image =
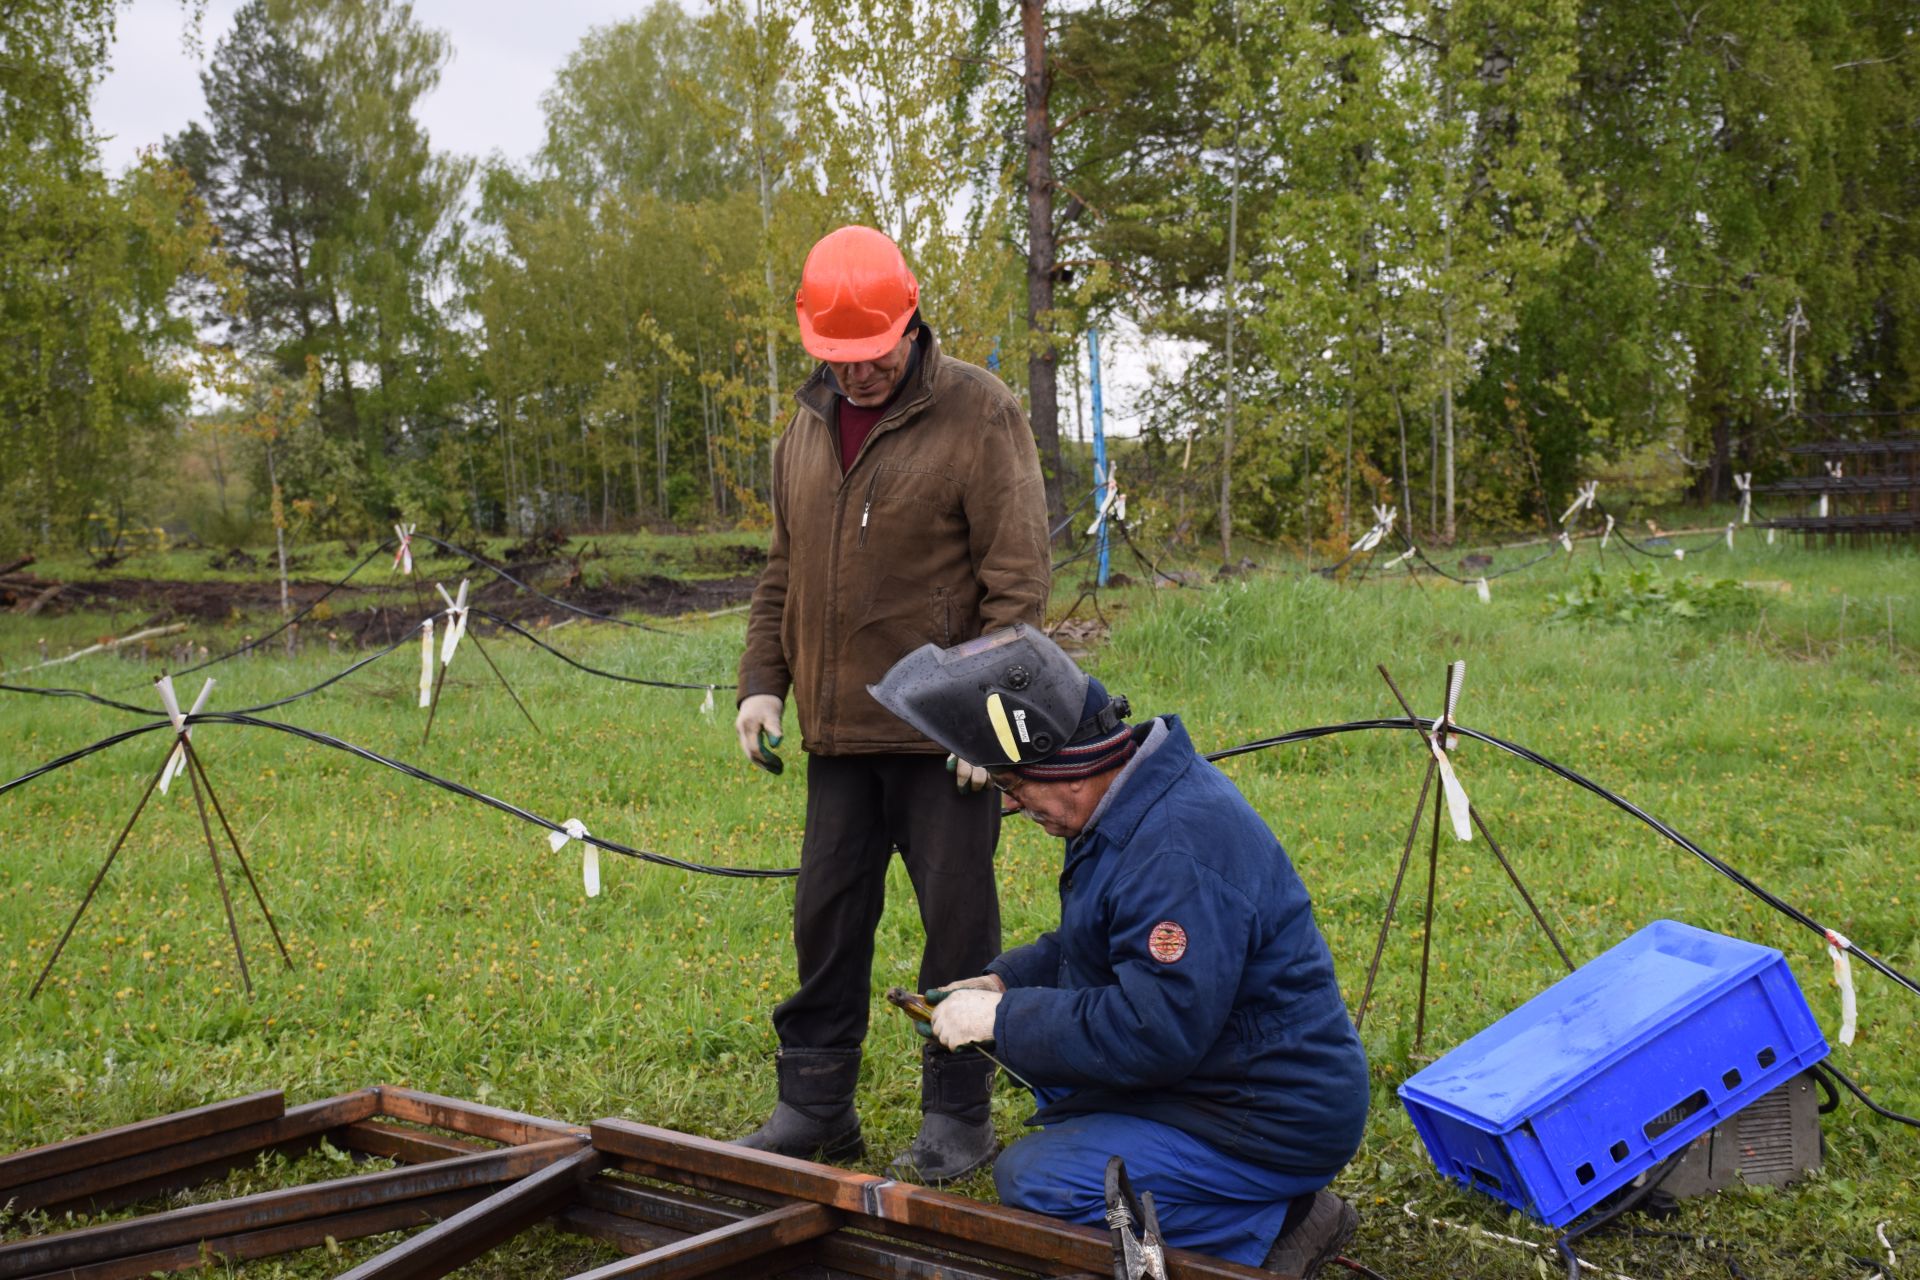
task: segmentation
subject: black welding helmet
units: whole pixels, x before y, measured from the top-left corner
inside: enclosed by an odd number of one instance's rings
[[[1095,718],[1113,721],[1099,726],[1082,723],[1090,681],[1067,654],[1040,631],[1022,623],[949,648],[928,644],[900,659],[869,692],[891,712],[959,758],[991,770],[1031,764],[1052,755],[1087,732],[1110,730],[1126,713],[1125,699],[1115,699]]]

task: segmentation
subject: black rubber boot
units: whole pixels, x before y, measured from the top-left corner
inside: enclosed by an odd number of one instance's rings
[[[957,1181],[990,1164],[999,1150],[991,1119],[990,1099],[995,1063],[970,1051],[949,1052],[936,1046],[923,1047],[922,1124],[913,1144],[888,1165],[889,1177],[936,1187]]]
[[[853,1104],[861,1058],[861,1051],[781,1048],[776,1059],[779,1100],[770,1118],[756,1130],[735,1140],[737,1145],[802,1159],[857,1160],[865,1151],[858,1115]]]
[[[1315,1193],[1305,1214],[1281,1234],[1263,1261],[1263,1269],[1308,1280],[1317,1275],[1325,1264],[1338,1254],[1357,1229],[1359,1217],[1352,1207],[1331,1191],[1322,1190]]]

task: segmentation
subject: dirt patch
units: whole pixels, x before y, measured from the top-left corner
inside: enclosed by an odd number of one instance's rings
[[[113,579],[68,586],[44,606],[47,612],[67,613],[90,608],[130,608],[148,611],[152,623],[184,619],[223,625],[247,618],[264,627],[276,623],[280,600],[277,582],[191,582],[157,579]],[[580,586],[571,561],[514,564],[509,571],[551,596],[584,609],[614,615],[634,613],[664,617],[728,608],[748,601],[757,577],[752,574],[689,581],[656,575],[595,587]],[[308,636],[327,633],[362,644],[389,644],[417,624],[423,612],[440,604],[429,582],[343,587],[329,598],[323,615],[304,624]],[[477,566],[463,574],[474,579],[470,600],[478,606],[526,625],[567,617],[568,609],[533,595]],[[291,582],[288,599],[296,611],[319,600],[331,584],[322,582]],[[15,594],[25,589],[24,578],[9,580]]]

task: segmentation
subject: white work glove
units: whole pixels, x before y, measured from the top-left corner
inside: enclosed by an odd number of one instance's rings
[[[985,768],[971,764],[950,753],[946,762],[947,770],[955,775],[956,789],[964,791],[978,792],[986,786],[989,780],[989,774]]]
[[[985,974],[943,984],[929,992],[951,993],[966,990],[981,990],[999,993],[1007,989],[1003,980],[996,974]]]
[[[783,698],[768,694],[754,694],[742,699],[739,705],[735,725],[741,747],[750,760],[766,763],[759,750],[758,735],[764,731],[770,745],[779,745],[782,735]]]
[[[999,992],[974,989],[955,991],[933,1007],[932,1027],[935,1038],[948,1050],[956,1050],[970,1044],[989,1043],[993,1040],[996,1010],[1003,997]]]

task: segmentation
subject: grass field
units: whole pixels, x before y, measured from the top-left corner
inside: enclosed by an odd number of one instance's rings
[[[551,854],[543,831],[376,766],[265,731],[210,725],[195,736],[292,949],[294,971],[279,968],[257,914],[242,918],[257,995],[244,998],[191,801],[178,789],[142,820],[40,999],[26,992],[152,769],[162,742],[144,737],[0,797],[0,1151],[272,1086],[296,1101],[388,1081],[580,1121],[613,1114],[722,1137],[749,1129],[773,1103],[769,1009],[791,984],[790,881],[728,881],[607,858],[603,896],[583,897],[578,847]],[[1203,750],[1307,725],[1399,714],[1373,666],[1384,661],[1422,714],[1434,713],[1445,659],[1468,659],[1462,722],[1530,746],[1609,785],[1902,970],[1920,970],[1920,559],[1907,552],[1802,551],[1746,538],[1741,550],[1648,567],[1634,586],[1620,557],[1561,622],[1549,597],[1585,583],[1584,569],[1551,564],[1495,582],[1491,604],[1456,585],[1395,579],[1348,586],[1278,573],[1193,590],[1132,590],[1102,597],[1114,627],[1089,664],[1142,712],[1179,711]],[[699,696],[595,681],[506,635],[486,644],[541,726],[533,732],[476,658],[463,649],[426,748],[413,648],[274,716],[337,735],[615,839],[691,860],[761,868],[790,865],[799,841],[804,780],[748,769],[733,743],[729,698],[703,716]],[[1829,1035],[1840,1013],[1822,945],[1648,830],[1546,773],[1468,742],[1458,757],[1463,782],[1575,958],[1584,962],[1653,918],[1671,917],[1782,947]],[[1667,1227],[1695,1239],[1596,1237],[1582,1252],[1625,1276],[1751,1276],[1911,1274],[1920,1251],[1920,1136],[1848,1101],[1826,1120],[1826,1168],[1802,1186],[1692,1200]],[[1224,765],[1274,827],[1312,890],[1351,1001],[1356,1001],[1420,780],[1423,756],[1407,735],[1366,733],[1279,748]],[[1364,1215],[1351,1254],[1388,1277],[1558,1275],[1557,1260],[1429,1222],[1432,1218],[1547,1243],[1550,1232],[1437,1180],[1392,1090],[1425,1060],[1412,1046],[1420,933],[1416,907],[1393,932],[1365,1037],[1377,1089],[1366,1145],[1337,1185]],[[1457,1043],[1555,979],[1558,964],[1485,848],[1442,843],[1426,1054]],[[875,1005],[860,1098],[875,1172],[917,1124],[918,1039],[877,993],[915,975],[919,924],[897,863],[874,976]],[[686,620],[673,637],[585,624],[559,630],[551,642],[601,667],[655,678],[730,681],[741,618]],[[1836,1061],[1894,1110],[1920,1111],[1919,1002],[1859,965],[1861,1035]],[[131,716],[78,702],[5,695],[0,781],[131,724]],[[1059,843],[1016,821],[998,853],[1009,944],[1053,924]],[[263,656],[218,666],[214,708],[250,704],[310,685],[348,661],[313,644],[297,659]],[[139,622],[138,616],[0,619],[0,669]],[[563,1276],[604,1255],[596,1246],[548,1234],[470,1266],[469,1276]],[[140,663],[106,655],[33,677],[151,703]],[[330,1276],[378,1244],[247,1265],[248,1276]],[[994,1109],[1004,1139],[1018,1136],[1028,1101],[1003,1080]],[[324,1154],[303,1169],[260,1168],[236,1180],[249,1187],[331,1169]],[[1763,585],[1735,592],[1675,587],[1693,574]],[[237,638],[240,622],[195,633],[216,652]],[[1894,1269],[1874,1237],[1880,1222],[1901,1253]],[[1055,589],[1058,609],[1072,602],[1077,568]]]

